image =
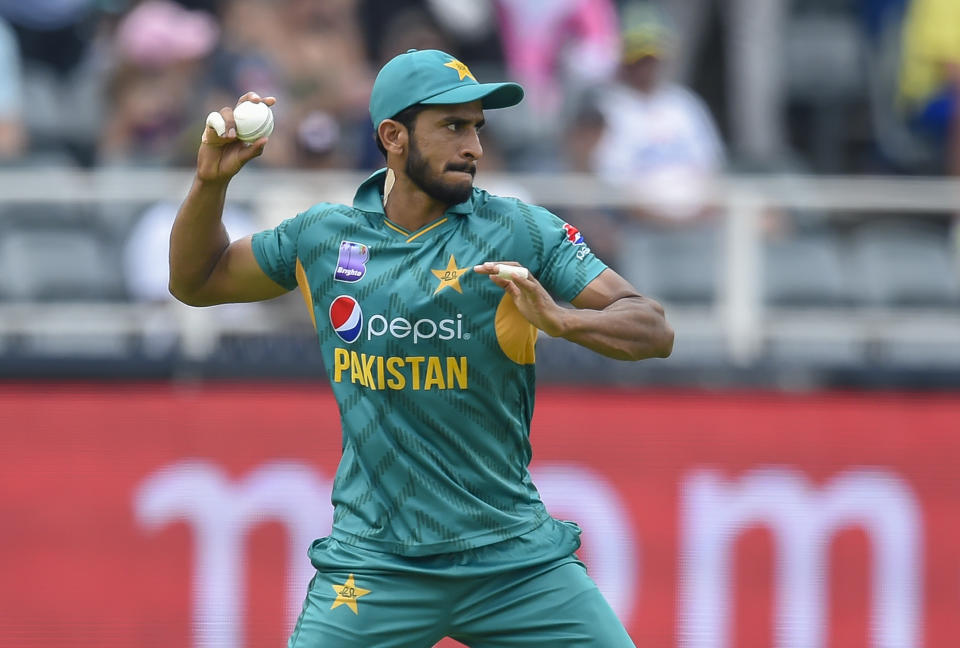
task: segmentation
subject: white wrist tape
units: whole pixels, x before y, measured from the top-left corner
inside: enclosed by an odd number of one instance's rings
[[[226,131],[226,124],[222,115],[218,112],[214,111],[209,114],[206,119],[206,126],[213,128],[219,137],[223,137]]]

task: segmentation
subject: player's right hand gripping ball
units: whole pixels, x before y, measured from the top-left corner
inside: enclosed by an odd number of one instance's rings
[[[233,112],[238,139],[247,142],[253,142],[272,133],[274,126],[274,119],[272,111],[266,103],[245,101],[237,106]]]

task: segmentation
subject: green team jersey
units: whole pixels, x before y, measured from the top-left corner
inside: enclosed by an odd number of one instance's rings
[[[522,317],[505,291],[472,267],[486,261],[518,261],[556,297],[569,302],[607,267],[586,246],[578,231],[545,209],[476,189],[469,200],[449,208],[443,217],[411,233],[385,217],[382,195],[385,170],[380,170],[360,185],[352,206],[322,203],[252,238],[254,254],[265,273],[286,289],[300,288],[313,318],[330,382],[341,412],[342,456],[333,485],[334,521],[332,535],[340,540],[379,551],[416,556],[464,550],[512,538],[539,526],[548,516],[527,470],[531,455],[529,432],[535,393],[534,345],[538,331]]]

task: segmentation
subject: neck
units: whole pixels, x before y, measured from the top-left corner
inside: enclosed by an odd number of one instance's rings
[[[395,223],[412,232],[442,217],[449,205],[440,202],[425,193],[411,181],[409,177],[401,172],[394,171],[395,175],[395,181],[392,189],[388,192],[384,211],[388,218]]]

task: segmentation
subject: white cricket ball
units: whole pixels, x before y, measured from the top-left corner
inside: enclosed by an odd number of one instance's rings
[[[526,279],[529,274],[528,270],[524,267],[504,264],[497,264],[497,276],[500,278],[510,280],[517,278]]]
[[[245,101],[237,106],[233,112],[238,139],[247,142],[253,142],[272,133],[274,126],[274,119],[272,111],[266,103]]]

